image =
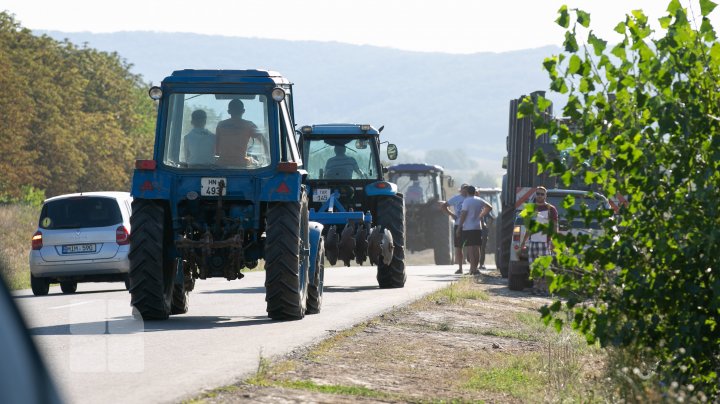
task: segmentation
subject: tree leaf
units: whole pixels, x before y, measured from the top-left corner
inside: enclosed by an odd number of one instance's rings
[[[562,27],[567,29],[569,25],[569,16],[568,9],[566,5],[562,5],[558,11],[559,15],[555,22]]]
[[[590,14],[582,10],[578,9],[576,10],[577,16],[577,20],[582,26],[586,28],[589,27],[590,23]]]
[[[570,57],[568,68],[568,73],[571,74],[576,74],[580,69],[582,65],[582,61],[580,57],[578,55],[574,54]]]
[[[717,6],[717,4],[710,0],[699,0],[701,11],[701,15],[704,17],[708,16]]]
[[[607,44],[607,42],[601,39],[594,35],[595,34],[591,31],[588,35],[588,42],[593,48],[594,53],[596,56],[600,56],[606,48]]]
[[[565,33],[565,37],[564,46],[565,51],[573,53],[578,51],[580,49],[579,48],[575,35],[569,31]]]

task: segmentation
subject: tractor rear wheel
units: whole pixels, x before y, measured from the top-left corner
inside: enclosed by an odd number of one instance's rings
[[[453,223],[449,216],[442,215],[437,218],[438,219],[433,234],[436,236],[434,244],[434,261],[436,265],[453,265],[452,247],[453,241]]]
[[[394,195],[382,198],[378,200],[377,209],[376,223],[384,229],[387,229],[391,231],[394,246],[392,259],[389,265],[386,265],[381,257],[378,264],[377,275],[378,284],[380,288],[403,288],[406,281],[406,276],[404,259],[405,235],[405,208],[403,196]]]
[[[303,193],[300,202],[274,202],[268,204],[266,221],[265,258],[266,282],[265,280],[267,309],[269,317],[276,320],[287,320],[302,319],[306,313],[308,289],[309,245],[308,212],[307,196]]]
[[[324,241],[321,236],[316,255],[314,279],[310,281],[308,288],[307,309],[307,314],[315,314],[319,313],[321,309],[322,301],[324,278],[324,264],[325,260],[324,249]]]
[[[130,247],[129,257],[130,261],[130,269],[129,273],[131,300],[131,304],[145,320],[163,320],[168,318],[171,313],[171,306],[173,299],[174,261],[167,257],[167,249],[172,242],[171,226],[169,224],[169,216],[162,205],[153,201],[139,199],[135,199],[132,204]]]

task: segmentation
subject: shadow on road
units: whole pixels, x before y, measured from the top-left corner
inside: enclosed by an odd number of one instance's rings
[[[58,292],[54,293],[50,292],[48,295],[40,296],[36,296],[32,294],[24,295],[14,295],[13,297],[16,299],[39,298],[44,298],[64,296],[76,296],[89,295],[101,293],[116,292],[125,292],[129,293],[123,285],[117,289],[106,289],[100,290],[78,291],[74,293],[70,294],[65,294],[58,290]]]
[[[368,290],[380,290],[379,286],[363,286],[351,287],[329,286],[325,285],[323,288],[323,293],[347,292],[358,292]]]
[[[155,332],[181,330],[201,330],[217,328],[240,327],[270,324],[277,322],[265,316],[256,316],[237,318],[218,316],[177,316],[165,321],[143,321],[130,316],[101,321],[28,328],[32,336],[49,335],[118,335],[137,334],[145,332]]]
[[[209,294],[265,294],[266,290],[264,286],[262,287],[255,287],[232,289],[212,290],[193,292],[190,293]]]

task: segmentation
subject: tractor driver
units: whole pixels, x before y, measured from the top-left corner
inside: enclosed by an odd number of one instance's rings
[[[352,157],[346,155],[346,147],[343,145],[336,145],[334,148],[336,155],[327,160],[323,177],[327,179],[352,179],[353,173],[356,173],[362,177],[364,176],[358,165],[357,161]]]
[[[232,99],[228,105],[228,111],[230,118],[219,122],[216,129],[216,149],[218,156],[218,164],[245,167],[256,164],[255,160],[247,155],[248,144],[251,138],[264,141],[256,126],[253,122],[242,118],[245,111],[243,102],[239,99]]]

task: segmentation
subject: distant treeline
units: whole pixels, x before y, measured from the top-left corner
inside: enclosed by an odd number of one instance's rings
[[[10,14],[0,12],[0,132],[0,198],[4,200],[19,198],[28,187],[44,190],[47,196],[80,191],[109,190],[128,190],[134,161],[137,157],[149,157],[152,151],[155,105],[146,94],[148,86],[139,76],[130,73],[130,65],[114,53],[101,52],[84,46],[79,47],[67,41],[58,42],[47,36],[34,36],[31,31],[20,26]]]

